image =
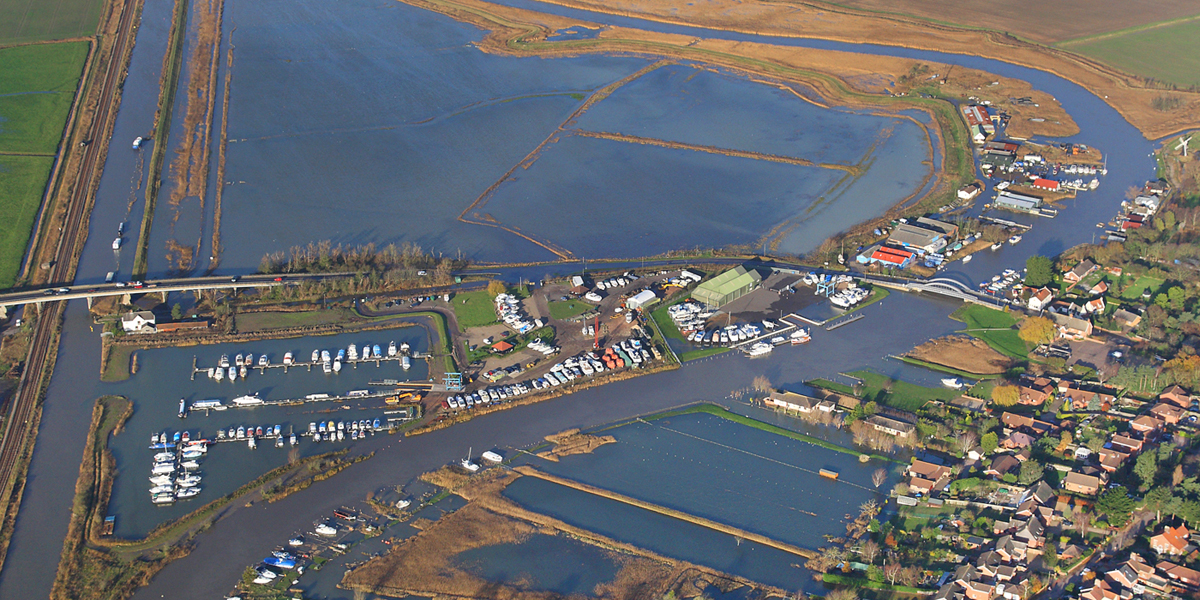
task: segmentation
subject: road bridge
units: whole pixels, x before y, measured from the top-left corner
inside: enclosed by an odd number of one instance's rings
[[[210,277],[186,278],[127,283],[122,282],[70,287],[63,286],[42,288],[4,294],[0,294],[0,307],[79,299],[86,299],[90,305],[97,298],[138,294],[161,294],[165,302],[166,294],[173,292],[201,291],[205,290],[263,288],[298,284],[304,281],[312,281],[349,276],[345,273],[330,274],[272,275],[251,275],[239,277]]]

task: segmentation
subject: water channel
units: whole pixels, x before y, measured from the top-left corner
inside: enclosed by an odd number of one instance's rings
[[[493,56],[482,65],[466,58],[480,31],[388,4],[377,10],[353,4],[282,10],[278,3],[227,4],[228,27],[240,22],[238,45],[311,33],[317,21],[339,36],[315,48],[305,42],[286,55],[264,49],[258,61],[246,61],[234,84],[263,95],[274,121],[256,129],[253,121],[270,115],[242,113],[243,136],[264,138],[261,147],[243,146],[245,176],[274,153],[291,169],[266,189],[246,185],[240,217],[226,239],[237,239],[242,264],[253,266],[265,248],[280,248],[311,237],[286,238],[264,227],[279,211],[257,212],[253,200],[296,193],[289,176],[326,166],[328,157],[370,159],[385,150],[399,159],[383,163],[366,178],[360,173],[331,177],[319,197],[381,198],[361,192],[366,180],[382,189],[413,186],[426,192],[455,187],[455,202],[490,184],[538,140],[527,131],[552,129],[576,104],[560,98],[505,103],[522,108],[512,127],[483,131],[477,125],[506,120],[492,118],[446,130],[447,141],[433,149],[395,144],[368,131],[348,140],[331,140],[329,123],[308,114],[317,98],[346,93],[366,100],[346,106],[351,113],[381,112],[380,98],[430,96],[429,123],[371,121],[359,127],[437,127],[441,116],[476,106],[472,113],[494,109],[478,97],[501,98],[513,78],[537,83],[522,88],[581,94],[646,64],[641,59],[594,57],[567,60],[520,59],[539,69],[501,69]],[[494,414],[437,433],[411,438],[372,436],[355,448],[380,454],[273,506],[234,511],[198,540],[193,555],[167,567],[137,598],[169,596],[220,597],[242,571],[291,533],[386,482],[400,483],[460,456],[465,447],[525,447],[549,433],[571,427],[590,426],[699,400],[718,400],[729,390],[748,385],[754,375],[765,374],[778,386],[798,385],[804,379],[877,364],[879,355],[902,352],[927,339],[958,329],[960,324],[946,319],[955,303],[897,295],[866,309],[867,319],[827,335],[819,332],[808,346],[755,361],[729,355],[690,363],[681,370],[611,385],[532,406]],[[894,55],[959,64],[1025,80],[1057,97],[1082,127],[1073,140],[1098,147],[1110,157],[1105,185],[1054,220],[1039,223],[1020,245],[979,259],[952,273],[965,280],[983,279],[1005,266],[1019,266],[1030,253],[1048,254],[1090,239],[1095,223],[1112,217],[1125,189],[1152,176],[1151,144],[1101,100],[1076,85],[1044,72],[985,59],[888,47],[733,34],[660,24],[513,0],[507,3],[609,23],[728,39],[751,39],[791,45]],[[69,304],[56,369],[47,393],[42,425],[10,550],[0,578],[0,597],[46,597],[52,581],[63,537],[92,403],[98,394],[99,342],[81,301]],[[112,228],[129,217],[130,180],[137,181],[136,155],[122,153],[124,140],[145,134],[151,125],[171,2],[150,0],[146,5],[116,127],[114,152],[110,152],[76,283],[100,281],[113,267]],[[388,61],[363,59],[382,37],[391,37],[403,30],[404,50],[452,54],[456,71],[430,73],[421,81],[445,81],[437,90],[395,85],[395,78],[361,91],[355,87],[315,85],[288,65],[320,61],[326,69],[359,69],[342,82],[365,81]],[[319,200],[286,211],[289,217],[325,223],[329,238],[350,242],[367,240],[360,226],[342,231],[342,215]],[[476,228],[459,238],[474,240],[472,250],[501,249],[511,260],[542,255],[535,247]],[[457,214],[413,215],[380,203],[371,208],[415,232],[436,229]],[[280,130],[324,148],[320,164],[270,145],[265,138]],[[392,31],[364,37],[350,23],[388,19]],[[175,389],[163,388],[134,399],[140,403],[179,397]],[[411,239],[442,249],[451,249],[448,233]],[[486,175],[459,172],[463,163],[489,165]],[[520,151],[495,141],[515,137],[525,140]],[[461,163],[446,160],[465,152],[473,153]],[[272,64],[284,75],[267,78]],[[391,224],[377,227],[391,236]],[[376,185],[379,172],[389,176]]]

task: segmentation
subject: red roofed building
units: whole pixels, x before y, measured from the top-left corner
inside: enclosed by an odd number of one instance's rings
[[[1151,548],[1157,553],[1162,554],[1182,555],[1188,544],[1188,540],[1190,533],[1186,526],[1181,525],[1177,527],[1166,527],[1163,532],[1152,537],[1150,541]]]
[[[504,341],[499,341],[491,346],[492,350],[498,353],[502,353],[507,352],[515,347],[511,343]]]
[[[911,262],[915,252],[903,249],[887,246],[878,246],[869,256],[867,262],[872,263],[877,263],[900,268],[907,268]]]
[[[1032,182],[1032,187],[1049,191],[1058,191],[1059,187],[1059,183],[1058,181],[1041,178],[1037,178]]]

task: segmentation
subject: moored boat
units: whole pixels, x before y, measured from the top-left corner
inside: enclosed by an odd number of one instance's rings
[[[232,400],[233,404],[240,406],[250,406],[263,404],[263,400],[256,394],[249,395],[245,395],[237,397]]]
[[[294,360],[292,352],[289,351],[284,354],[283,360],[283,365],[292,365]]]
[[[390,341],[387,351],[389,357],[397,355],[397,347],[395,341]]]
[[[948,388],[953,389],[961,389],[964,387],[964,383],[957,378],[942,378],[941,381],[942,385]]]

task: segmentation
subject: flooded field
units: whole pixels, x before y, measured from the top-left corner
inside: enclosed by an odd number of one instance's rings
[[[538,534],[520,542],[500,544],[472,549],[461,553],[455,558],[458,568],[485,580],[509,583],[521,580],[528,588],[563,594],[591,594],[594,588],[613,579],[620,567],[613,558],[597,548],[564,537]]]
[[[160,523],[181,516],[272,469],[288,463],[291,447],[276,448],[273,439],[261,439],[252,451],[245,440],[213,444],[200,463],[202,493],[189,501],[155,507],[150,502],[148,477],[156,450],[148,449],[151,434],[187,430],[193,439],[217,437],[218,430],[246,427],[270,429],[279,424],[282,435],[307,433],[310,422],[379,420],[386,424],[385,404],[378,398],[350,401],[316,402],[295,406],[265,406],[217,411],[191,411],[185,420],[177,417],[180,397],[190,405],[197,400],[220,399],[226,407],[234,397],[256,393],[265,401],[303,398],[310,394],[344,395],[351,390],[387,390],[368,383],[385,379],[424,381],[429,377],[425,360],[415,360],[407,372],[395,360],[344,367],[337,375],[325,375],[320,368],[268,369],[265,375],[252,368],[245,379],[217,382],[200,373],[190,380],[193,356],[202,367],[215,365],[221,354],[228,354],[232,361],[236,353],[268,354],[277,365],[286,351],[292,351],[299,360],[307,361],[313,347],[335,351],[351,344],[376,343],[386,348],[390,340],[411,345],[415,352],[427,351],[428,340],[424,328],[410,327],[396,330],[363,332],[330,336],[138,351],[138,373],[125,382],[99,385],[96,394],[122,395],[135,400],[135,411],[122,432],[109,442],[119,467],[108,512],[118,517],[115,534],[120,537],[140,537]],[[352,440],[316,443],[308,436],[299,438],[298,457],[334,451],[352,445]]]

